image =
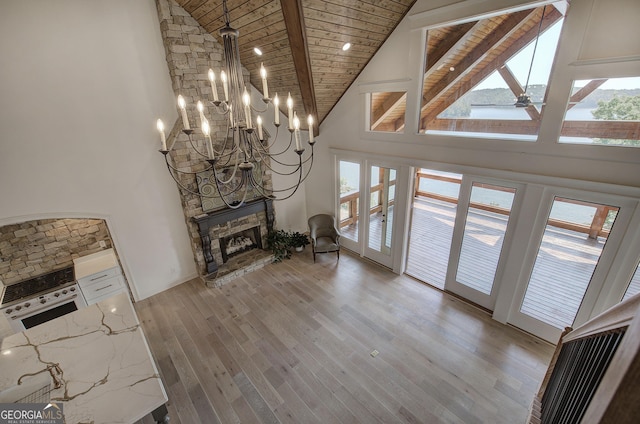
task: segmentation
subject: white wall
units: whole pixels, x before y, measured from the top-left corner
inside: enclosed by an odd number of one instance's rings
[[[166,171],[161,155],[157,151],[159,144],[155,123],[156,116],[177,117],[153,0],[121,0],[99,1],[71,0],[7,0],[0,3],[0,192],[0,225],[44,217],[88,216],[106,218],[129,282],[138,298],[144,298],[197,275],[176,186]]]
[[[275,192],[276,198],[283,199],[291,195],[288,199],[274,201],[276,220],[275,225],[277,229],[305,232],[307,231],[307,217],[305,199],[305,188],[304,183],[292,194],[291,190],[283,192]],[[271,103],[267,109],[260,93],[256,88],[252,86],[252,103],[257,110],[268,110],[260,114],[263,120],[263,126],[270,135],[269,144],[274,143],[270,151],[273,155],[279,153],[286,149],[291,141],[291,134],[288,129],[288,120],[285,114],[280,113],[280,125],[278,130],[274,124],[274,108]],[[285,154],[277,156],[277,160],[288,165],[284,166],[272,161],[272,166],[275,172],[271,172],[274,190],[281,190],[294,186],[299,181],[298,172],[291,175],[279,175],[277,172],[285,174],[291,173],[296,167],[287,166],[300,163],[298,156],[291,147]],[[305,150],[303,160],[310,156],[310,146],[306,143],[309,139],[307,131],[300,131],[302,146]],[[303,176],[307,171],[307,163],[303,167]],[[308,177],[313,178],[313,174]]]
[[[604,71],[612,71],[620,76],[640,75],[640,49],[636,41],[640,38],[640,26],[626,25],[621,29],[617,22],[626,22],[640,12],[640,4],[633,0],[574,0],[561,39],[558,55],[561,59],[553,69],[550,81],[552,95],[549,99],[538,142],[523,142],[503,140],[427,135],[411,132],[410,122],[416,120],[422,76],[424,27],[468,17],[470,13],[479,15],[493,10],[536,3],[522,0],[466,1],[443,0],[439,1],[419,0],[320,126],[318,165],[328,172],[333,169],[330,152],[326,147],[401,159],[407,164],[436,163],[445,168],[451,165],[493,170],[499,170],[640,187],[640,149],[584,145],[561,145],[556,142],[559,125],[562,119],[572,79],[602,76]],[[404,134],[366,133],[364,109],[366,92],[407,90],[407,127]],[[330,178],[312,178],[307,184],[307,208],[309,213],[334,210],[334,181]],[[585,32],[592,39],[606,36],[614,28],[621,46],[613,51],[601,45],[580,49]],[[604,65],[592,59],[607,59],[612,55],[626,54],[628,58]],[[592,63],[581,62],[580,50]],[[594,16],[606,4],[607,13]]]

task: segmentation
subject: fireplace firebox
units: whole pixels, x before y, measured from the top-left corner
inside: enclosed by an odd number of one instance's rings
[[[218,264],[215,259],[213,250],[222,245],[217,240],[231,233],[231,229],[238,225],[237,220],[247,217],[262,215],[264,218],[256,219],[262,227],[262,219],[264,219],[266,227],[259,230],[258,236],[255,242],[262,246],[262,237],[273,229],[275,218],[273,207],[273,200],[265,198],[249,202],[236,209],[229,208],[211,212],[192,218],[197,225],[202,244],[202,250],[206,266],[205,272],[209,276],[215,276],[218,270]],[[243,228],[250,229],[255,225],[254,223]],[[224,258],[218,256],[219,261]],[[219,232],[225,233],[227,234],[219,234]]]
[[[250,250],[257,248],[262,249],[262,241],[260,235],[260,230],[259,226],[257,226],[219,239],[221,252],[223,260],[223,264],[227,262],[229,258],[233,257]]]

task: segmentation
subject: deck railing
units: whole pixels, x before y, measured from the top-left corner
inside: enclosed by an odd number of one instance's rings
[[[346,204],[348,206],[344,209],[348,210],[348,215],[343,219],[341,215],[340,224],[340,228],[357,223],[358,219],[358,203],[360,192],[358,191],[351,191],[346,193],[340,197],[340,210],[342,211],[342,206]],[[370,215],[381,211],[383,198],[382,193],[384,186],[383,182],[371,187],[371,196],[377,194],[377,200],[376,204],[371,205],[370,212],[369,210]],[[397,180],[391,180],[389,183],[390,186],[395,186]],[[393,205],[395,201],[391,200],[388,205]]]
[[[609,206],[558,197],[556,201],[578,205],[592,207],[596,209],[592,222],[588,225],[578,224],[557,219],[549,219],[549,225],[559,228],[565,229],[587,234],[589,238],[595,239],[599,236],[607,238],[609,234],[609,229],[604,227],[608,215],[610,211],[617,211],[619,208]],[[420,190],[420,184],[423,179],[427,179],[448,182],[460,185],[462,179],[436,175],[420,172],[416,172],[415,195],[434,199],[455,204],[459,203],[457,198]],[[497,206],[482,204],[471,202],[470,206],[477,209],[485,210],[505,215],[509,215],[509,210]],[[513,192],[513,190],[494,186],[489,186],[495,190],[501,190]]]
[[[611,211],[618,211],[617,207],[597,204],[559,197],[555,201],[596,208],[596,211],[590,225],[574,223],[557,219],[549,219],[549,225],[560,228],[587,234],[589,238],[595,239],[600,236],[607,238],[610,230],[604,227],[607,217]],[[427,179],[457,184],[461,184],[461,179],[457,178],[430,174],[417,171],[415,185],[415,196],[429,198],[454,204],[458,203],[458,198],[427,191],[420,190],[420,184],[423,179]],[[340,196],[340,209],[343,210],[343,205],[348,205],[344,209],[349,212],[346,217],[340,219],[340,227],[356,224],[358,220],[358,209],[359,191],[351,191]],[[509,210],[498,206],[473,202],[469,205],[474,208],[504,215],[509,215]],[[382,207],[382,194],[383,184],[381,183],[371,188],[371,194],[378,193],[378,203],[372,206],[369,213],[373,214],[380,211]],[[512,192],[514,190],[491,185],[492,189]],[[396,180],[392,180],[390,184],[395,186]]]

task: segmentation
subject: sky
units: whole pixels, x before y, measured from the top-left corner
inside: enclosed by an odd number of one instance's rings
[[[555,54],[556,47],[558,42],[563,21],[559,21],[542,34],[541,34],[535,54],[529,85],[542,84],[547,84]],[[534,49],[534,43],[531,43],[509,61],[507,63],[510,69],[524,88],[525,86]],[[616,78],[610,79],[599,88],[603,89],[640,88],[640,77],[633,78]],[[495,72],[476,87],[473,90],[492,88],[507,88],[507,85],[497,72]],[[575,81],[575,87],[583,87],[589,80]]]
[[[539,39],[534,58],[529,85],[542,84],[547,83],[562,25],[562,21],[559,21],[542,34]],[[506,64],[521,84],[525,86],[534,49],[535,41],[526,47],[510,60]],[[474,89],[497,88],[507,88],[506,84],[500,75],[496,72],[490,76]]]

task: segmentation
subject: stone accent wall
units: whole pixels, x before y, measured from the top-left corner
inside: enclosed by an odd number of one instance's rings
[[[47,219],[31,221],[0,227],[0,279],[5,285],[20,281],[73,265],[73,259],[78,257],[97,252],[103,249],[112,247],[112,241],[105,221],[101,219]],[[104,242],[105,247],[100,247],[100,242]]]
[[[228,117],[219,113],[213,103],[213,97],[208,77],[208,69],[214,69],[218,75],[223,61],[223,48],[216,39],[197,23],[193,17],[173,0],[156,0],[162,37],[165,49],[168,68],[176,97],[180,94],[185,98],[190,125],[195,131],[192,135],[192,139],[201,152],[206,152],[205,139],[200,130],[200,117],[195,105],[199,99],[205,105],[204,112],[211,126],[211,137],[214,143],[214,148],[220,149],[223,140],[227,133]],[[183,174],[179,176],[180,184],[188,190],[179,189],[183,209],[196,262],[201,274],[205,274],[206,266],[197,225],[192,222],[192,218],[204,214],[202,206],[195,177],[193,173],[203,171],[207,165],[198,154],[193,152],[187,136],[180,131],[169,157],[176,168],[193,174]],[[217,234],[211,234],[212,248],[219,250]],[[271,176],[268,171],[262,178],[271,186]],[[224,98],[221,85],[218,83],[219,97]],[[245,79],[249,88],[248,75],[245,69]],[[176,123],[182,128],[180,117]],[[230,224],[244,226],[239,222]],[[260,219],[255,217],[256,222]]]

